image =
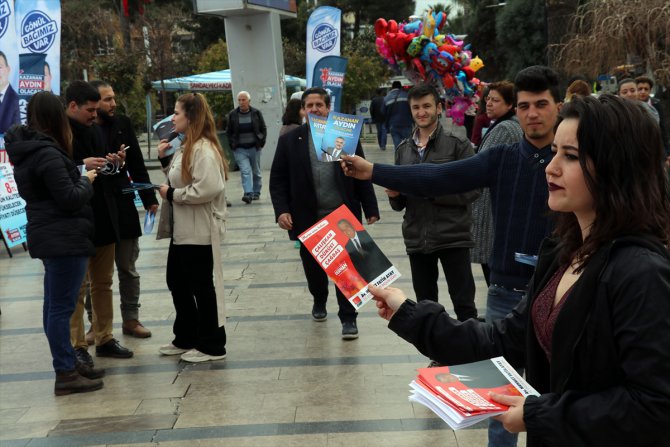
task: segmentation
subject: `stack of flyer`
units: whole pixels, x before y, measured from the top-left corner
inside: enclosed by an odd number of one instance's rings
[[[502,356],[482,361],[460,365],[418,369],[418,377],[410,383],[411,393],[409,400],[426,406],[455,430],[471,426],[490,417],[504,413],[509,407],[493,401],[489,396],[489,392],[513,396],[540,395],[537,391],[525,381]]]

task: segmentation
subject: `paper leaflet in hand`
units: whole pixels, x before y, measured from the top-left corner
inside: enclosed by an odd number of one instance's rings
[[[327,118],[312,114],[308,114],[308,122],[310,127],[310,131],[314,147],[317,152],[317,159],[321,160],[321,152],[320,152],[322,141],[324,135],[327,119]]]
[[[139,191],[149,189],[159,189],[161,185],[158,185],[150,183],[138,183],[132,182],[129,186],[122,189],[120,193],[125,194],[134,193],[135,191]]]
[[[380,287],[386,287],[399,278],[400,274],[396,268],[381,251],[374,241],[346,205],[342,205],[303,233],[299,235],[299,239],[321,267],[334,282],[339,289],[357,310],[370,300],[372,296],[368,290],[368,284],[373,284]]]
[[[153,229],[155,218],[155,213],[150,211],[147,211],[145,215],[144,224],[144,233],[147,234],[151,233]]]
[[[329,114],[321,144],[320,150],[317,150],[317,156],[322,161],[338,161],[342,155],[354,155],[359,142],[360,135],[363,124],[363,118],[360,116],[346,114],[338,112],[331,112]]]

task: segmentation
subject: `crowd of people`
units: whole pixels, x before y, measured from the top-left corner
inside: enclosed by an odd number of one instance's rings
[[[327,90],[313,86],[288,103],[270,172],[269,192],[277,224],[292,239],[344,204],[358,220],[371,224],[381,218],[372,183],[383,186],[392,209],[404,213],[402,228],[416,302],[399,289],[370,287],[380,314],[394,331],[431,359],[431,366],[470,362],[502,355],[540,392],[540,397],[491,396],[510,409],[489,422],[489,447],[516,446],[518,432],[528,431],[528,446],[571,445],[664,445],[670,420],[670,349],[664,341],[670,330],[666,311],[670,312],[670,223],[669,150],[662,110],[649,94],[654,82],[647,77],[621,80],[618,95],[592,96],[583,82],[572,83],[566,92],[560,92],[558,74],[546,66],[534,66],[521,70],[513,81],[492,82],[482,93],[482,120],[475,116],[471,141],[451,134],[439,121],[444,105],[433,85],[417,85],[407,91],[396,84],[386,96],[379,90],[373,105],[379,148],[385,151],[387,130],[394,142],[394,166],[367,162],[360,142],[353,156],[341,155],[341,163],[321,163],[317,157],[306,114],[326,117],[332,108]],[[113,336],[112,280],[115,266],[118,273],[123,333],[140,339],[153,335],[139,320],[139,217],[131,194],[123,194],[131,182],[151,183],[129,120],[116,114],[114,90],[109,83],[74,81],[65,89],[65,103],[49,92],[34,94],[27,108],[27,125],[10,128],[5,138],[20,194],[27,201],[29,253],[44,263],[44,330],[52,353],[56,395],[98,390],[103,387],[104,370],[95,367],[87,346],[94,344],[97,357],[131,358],[134,354]],[[147,213],[159,213],[158,238],[170,239],[165,273],[176,313],[172,341],[160,347],[159,353],[195,363],[226,358],[225,309],[220,245],[225,231],[228,163],[218,139],[212,113],[203,94],[189,93],[178,97],[172,119],[174,131],[183,135],[181,146],[174,152],[166,139],[160,141],[157,152],[167,180],[156,189],[162,201],[160,207],[153,188],[139,192]],[[250,106],[251,96],[243,91],[237,95],[238,107],[229,114],[227,132],[241,175],[245,204],[258,199],[261,193],[260,152],[268,133],[261,112]],[[327,320],[328,276],[302,244],[299,253],[313,305],[311,315],[316,322]],[[357,312],[336,286],[337,307],[344,341],[358,338]],[[485,316],[477,312],[471,263],[480,264],[488,287]],[[351,257],[361,252],[369,236],[347,221],[340,221]],[[452,318],[438,301],[438,265],[442,265],[455,314]],[[90,329],[86,334],[84,316],[88,301]]]

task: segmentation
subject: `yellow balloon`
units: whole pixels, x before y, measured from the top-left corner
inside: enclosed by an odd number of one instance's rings
[[[477,56],[471,60],[469,66],[474,72],[475,72],[482,68],[484,65],[483,61]]]

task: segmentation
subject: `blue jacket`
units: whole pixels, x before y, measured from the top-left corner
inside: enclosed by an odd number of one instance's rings
[[[386,118],[386,125],[387,129],[394,127],[413,127],[413,121],[407,97],[407,92],[401,89],[393,89],[388,93],[384,99],[384,108],[383,112]]]

